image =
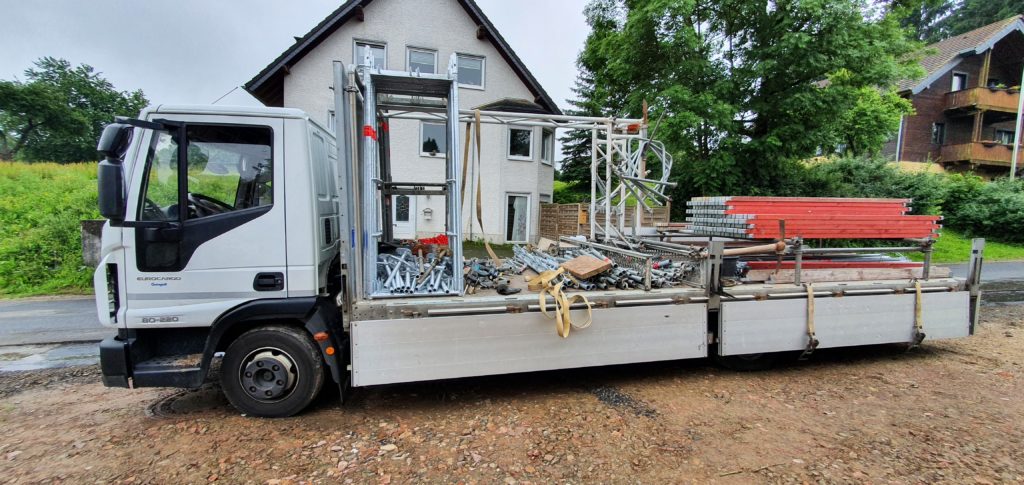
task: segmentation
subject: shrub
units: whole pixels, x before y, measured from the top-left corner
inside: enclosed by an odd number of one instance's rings
[[[971,237],[986,237],[1006,242],[1024,243],[1024,182],[1001,179],[988,183],[984,183],[972,176],[951,177],[948,183],[947,203],[944,208],[945,225],[963,232]]]
[[[0,295],[18,295],[84,291],[90,287],[92,269],[84,264],[81,253],[80,220],[98,218],[96,175],[95,165],[90,163],[72,164],[38,163],[0,163]]]
[[[912,214],[939,214],[946,194],[945,181],[943,176],[936,174],[907,172],[881,159],[867,159],[848,157],[809,166],[808,173],[803,176],[812,183],[803,182],[818,193],[806,194],[812,196],[882,198],[912,198]]]
[[[554,184],[552,202],[558,204],[581,203],[587,203],[590,199],[589,184],[585,188],[582,183],[574,182],[566,182],[556,180]]]

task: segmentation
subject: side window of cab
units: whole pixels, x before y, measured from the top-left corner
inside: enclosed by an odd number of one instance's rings
[[[162,130],[154,135],[149,157],[144,196],[140,213],[140,221],[167,221],[196,219],[248,209],[273,205],[273,133],[270,127],[229,125],[205,125],[188,125],[184,128],[187,142],[185,179],[181,180],[179,169],[179,135]],[[187,207],[183,215],[179,209],[180,194],[184,196]]]

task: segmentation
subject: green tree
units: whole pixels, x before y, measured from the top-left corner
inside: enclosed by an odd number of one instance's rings
[[[874,121],[857,127],[858,150],[870,154],[893,132],[888,120],[898,117],[906,107],[885,94],[897,80],[921,75],[914,53],[921,45],[907,38],[896,17],[874,15],[871,3],[855,0],[812,0],[797,2],[726,0],[597,0],[588,5],[587,17],[592,29],[579,59],[581,69],[593,74],[594,89],[586,100],[621,115],[639,116],[643,100],[649,100],[653,119],[665,113],[658,135],[676,154],[677,200],[694,195],[730,192],[773,194],[798,160],[811,156],[821,145],[845,140],[848,123],[858,106],[887,110]]]
[[[126,92],[119,91],[90,66],[84,64],[74,67],[67,60],[45,57],[35,62],[35,67],[25,71],[26,81],[0,81],[0,159],[9,160],[16,158],[31,161],[46,160],[62,162],[89,160],[96,158],[95,145],[104,125],[112,121],[115,115],[134,116],[148,103],[141,90]]]
[[[1024,1],[1020,0],[961,0],[950,15],[942,20],[939,24],[942,38],[955,36],[1016,15],[1024,14]]]
[[[831,136],[823,139],[823,145],[827,146],[844,145],[849,153],[855,156],[876,156],[884,143],[888,141],[898,128],[902,116],[913,114],[913,106],[909,100],[898,95],[894,90],[866,86],[848,85],[849,71],[844,69],[829,77],[830,81],[825,89],[841,91],[840,96],[853,101],[849,108],[841,112],[830,132]]]

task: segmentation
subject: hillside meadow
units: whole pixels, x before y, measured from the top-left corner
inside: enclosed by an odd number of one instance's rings
[[[86,267],[82,259],[81,248],[80,220],[99,218],[97,207],[96,163],[81,163],[69,164],[2,162],[0,166],[0,296],[25,296],[29,295],[88,292],[91,286],[92,268]]]

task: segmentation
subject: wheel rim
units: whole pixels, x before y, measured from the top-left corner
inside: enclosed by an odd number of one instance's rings
[[[248,354],[239,367],[239,382],[243,390],[253,399],[263,402],[276,402],[285,399],[294,391],[298,376],[297,367],[293,358],[286,352],[278,348],[270,347],[264,347],[253,351]]]

